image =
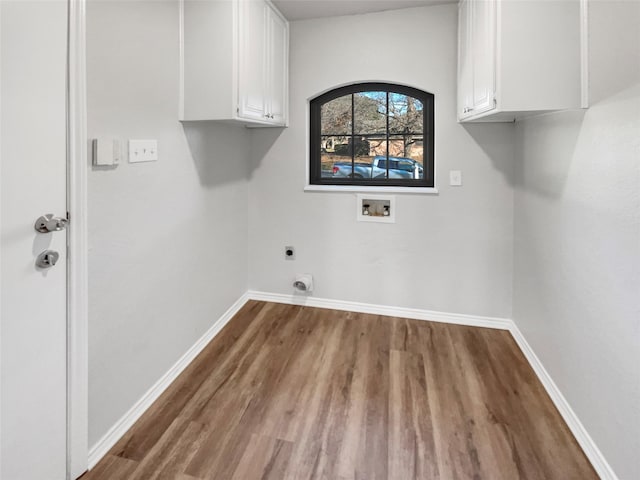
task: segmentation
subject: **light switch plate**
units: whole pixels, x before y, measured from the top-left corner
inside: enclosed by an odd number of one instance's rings
[[[450,186],[462,186],[462,172],[459,170],[452,170],[448,173],[450,173]]]
[[[129,140],[129,163],[135,163],[153,161],[158,160],[157,140],[153,139],[143,139],[139,140]]]

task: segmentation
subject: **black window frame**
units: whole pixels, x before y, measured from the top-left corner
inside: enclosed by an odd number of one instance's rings
[[[310,185],[392,187],[433,188],[435,184],[435,129],[434,124],[435,98],[433,94],[416,88],[391,83],[377,82],[367,82],[351,84],[331,90],[315,98],[310,101],[310,130],[309,181]],[[394,93],[410,96],[421,101],[423,105],[423,179],[367,179],[322,177],[321,167],[322,143],[322,136],[321,111],[324,104],[340,97],[368,91]],[[352,140],[355,145],[355,136],[353,132],[353,126],[355,113],[352,109]],[[356,149],[351,147],[352,165],[355,161]],[[389,132],[389,122],[387,121],[386,131],[387,139],[394,134]]]

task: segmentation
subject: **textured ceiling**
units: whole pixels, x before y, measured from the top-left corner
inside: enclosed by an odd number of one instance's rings
[[[390,10],[448,3],[456,3],[458,0],[272,0],[285,17],[290,20],[296,20],[325,17],[360,14]]]

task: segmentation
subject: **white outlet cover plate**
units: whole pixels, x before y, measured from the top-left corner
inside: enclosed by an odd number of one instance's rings
[[[134,163],[154,161],[158,160],[157,140],[153,139],[143,139],[139,140],[129,140],[129,162]]]
[[[459,170],[452,170],[449,172],[450,180],[450,186],[462,186],[462,172]]]

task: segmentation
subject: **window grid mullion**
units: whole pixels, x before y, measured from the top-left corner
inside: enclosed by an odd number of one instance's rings
[[[355,102],[354,97],[355,99],[355,94],[351,93],[351,121],[352,125],[351,132],[351,147],[352,153],[351,157],[352,163],[352,167],[351,174],[352,178],[355,178]]]
[[[389,155],[389,143],[390,139],[389,132],[389,91],[387,91],[386,94],[386,151],[386,179],[389,180],[389,166],[390,162]]]

